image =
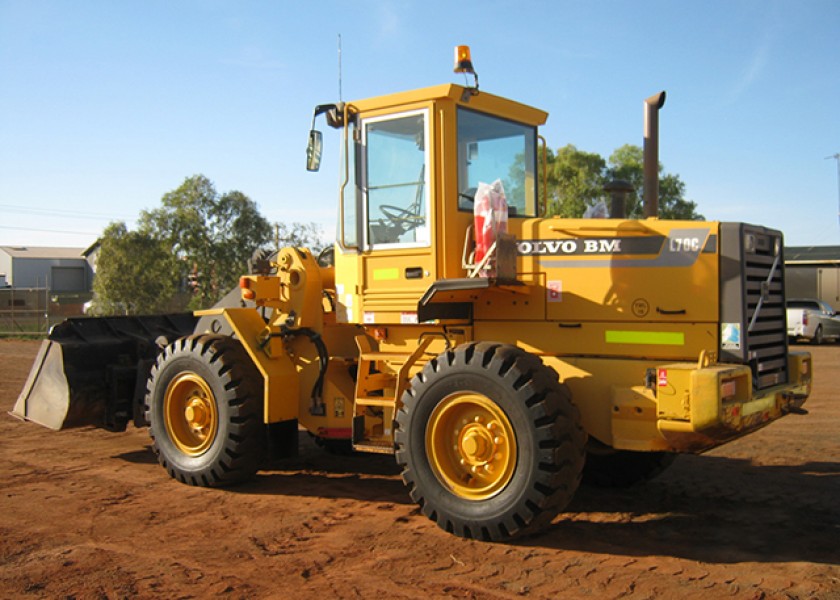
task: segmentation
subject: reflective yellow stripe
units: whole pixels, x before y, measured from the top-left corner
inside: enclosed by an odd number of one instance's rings
[[[373,279],[376,281],[391,280],[395,280],[399,278],[399,270],[396,268],[387,268],[383,269],[374,269],[373,274]]]
[[[661,332],[639,331],[629,331],[607,330],[605,334],[606,343],[625,344],[667,345],[681,346],[685,344],[685,336],[683,332]]]

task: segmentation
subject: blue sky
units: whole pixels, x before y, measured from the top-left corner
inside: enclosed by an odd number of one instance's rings
[[[464,82],[452,72],[453,46],[469,43],[482,89],[542,108],[551,114],[542,132],[553,149],[568,144],[606,156],[624,143],[642,144],[642,100],[663,88],[669,94],[660,120],[660,159],[668,172],[678,174],[706,219],[758,223],[784,230],[788,245],[840,245],[837,163],[825,158],[840,151],[840,4],[837,0],[621,1],[482,2],[408,1],[305,2],[233,1],[0,0],[0,245],[88,246],[110,220],[123,220],[132,226],[141,209],[158,207],[161,196],[195,173],[207,175],[221,192],[238,189],[254,199],[269,221],[317,221],[332,236],[337,184],[338,142],[332,133],[325,136],[324,166],[319,174],[305,172],[305,146],[313,105],[338,100],[337,35],[342,39],[343,98],[349,100],[446,82]]]

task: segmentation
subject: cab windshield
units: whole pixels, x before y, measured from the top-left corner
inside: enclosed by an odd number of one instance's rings
[[[501,180],[504,188],[510,217],[536,216],[536,179],[535,175],[536,153],[536,128],[459,107],[457,119],[458,143],[459,209],[472,211],[475,192],[480,182],[491,184],[497,179]]]

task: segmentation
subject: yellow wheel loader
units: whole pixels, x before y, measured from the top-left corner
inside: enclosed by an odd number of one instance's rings
[[[705,451],[801,409],[811,387],[811,355],[787,348],[782,233],[746,223],[657,220],[656,118],[665,93],[646,100],[646,218],[547,219],[539,200],[541,144],[538,129],[548,118],[544,111],[479,90],[476,76],[474,87],[449,84],[352,102],[316,106],[308,151],[308,169],[317,171],[323,138],[313,125],[319,115],[342,133],[337,235],[333,265],[320,264],[308,249],[286,247],[243,278],[231,303],[196,314],[71,320],[51,332],[13,413],[56,429],[90,422],[119,431],[129,422],[149,427],[158,460],[175,479],[191,485],[216,486],[247,480],[270,454],[294,454],[299,430],[310,432],[327,448],[394,454],[410,494],[430,519],[457,536],[500,541],[540,529],[570,502],[582,478],[599,485],[629,485],[656,475],[679,453]],[[468,55],[460,51],[458,69],[472,73]]]

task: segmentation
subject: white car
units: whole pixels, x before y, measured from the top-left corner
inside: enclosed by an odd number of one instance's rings
[[[817,299],[805,298],[807,299],[788,299],[786,305],[788,337],[792,340],[804,338],[814,344],[820,344],[828,340],[840,341],[840,317],[828,303]]]

